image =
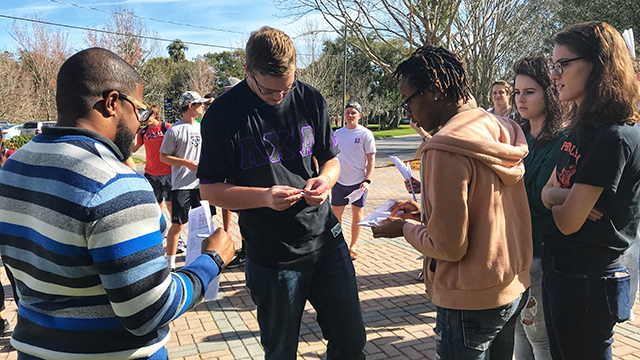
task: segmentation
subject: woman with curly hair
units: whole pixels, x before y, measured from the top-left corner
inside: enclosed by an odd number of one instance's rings
[[[568,136],[563,129],[563,107],[559,101],[557,88],[549,76],[549,60],[543,55],[521,59],[513,66],[514,80],[513,102],[516,105],[529,148],[529,153],[524,160],[525,170],[524,180],[531,214],[533,249],[533,261],[530,269],[531,285],[530,296],[516,326],[515,351],[516,360],[532,360],[551,359],[548,340],[542,308],[542,273],[541,262],[542,244],[541,235],[553,221],[552,212],[542,204],[541,193],[556,164],[559,150]]]
[[[630,55],[620,34],[611,26],[602,22],[590,22],[569,27],[556,35],[551,70],[551,78],[558,88],[560,100],[568,102],[572,105],[568,138],[561,146],[556,168],[543,190],[542,201],[552,211],[554,222],[543,236],[543,298],[545,319],[553,359],[611,359],[612,330],[616,322],[624,321],[630,317],[632,302],[630,298],[630,275],[621,262],[621,254],[639,240],[640,218],[640,128],[634,126],[640,118],[636,107],[640,98],[640,87],[634,72]]]

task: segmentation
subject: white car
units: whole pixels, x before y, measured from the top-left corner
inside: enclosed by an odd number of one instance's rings
[[[2,135],[3,139],[8,140],[10,140],[15,136],[21,135],[21,131],[24,125],[20,124],[18,125],[11,125],[4,127],[2,127]]]
[[[53,121],[39,121],[37,122],[28,122],[24,124],[22,130],[21,129],[21,134],[26,136],[31,135],[37,135],[42,132],[42,128],[45,127],[55,127],[57,122]]]

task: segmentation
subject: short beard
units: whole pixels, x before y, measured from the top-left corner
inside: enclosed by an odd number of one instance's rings
[[[124,160],[128,159],[131,155],[131,146],[136,135],[135,132],[133,132],[126,126],[124,117],[121,117],[118,122],[115,136],[114,143],[120,151],[122,155]]]

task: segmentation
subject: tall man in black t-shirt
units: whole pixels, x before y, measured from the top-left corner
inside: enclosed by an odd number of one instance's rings
[[[246,279],[253,300],[257,305],[261,339],[267,359],[295,359],[301,318],[307,299],[315,307],[323,334],[328,340],[327,353],[329,359],[365,359],[363,348],[366,340],[354,270],[339,224],[326,199],[340,172],[337,143],[331,130],[326,101],[317,90],[306,84],[295,80],[295,49],[290,38],[280,30],[264,27],[251,35],[246,46],[245,80],[216,99],[202,121],[203,148],[198,174],[202,197],[217,206],[239,211],[239,225],[246,242]],[[320,169],[315,168],[314,157],[319,162]]]

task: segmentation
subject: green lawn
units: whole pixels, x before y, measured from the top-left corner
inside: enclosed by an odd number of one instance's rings
[[[378,139],[396,136],[409,135],[417,134],[409,125],[400,125],[398,129],[384,130],[378,131],[378,125],[374,124],[371,124],[366,127],[372,131],[375,138]],[[334,131],[340,128],[341,127],[334,127]]]

